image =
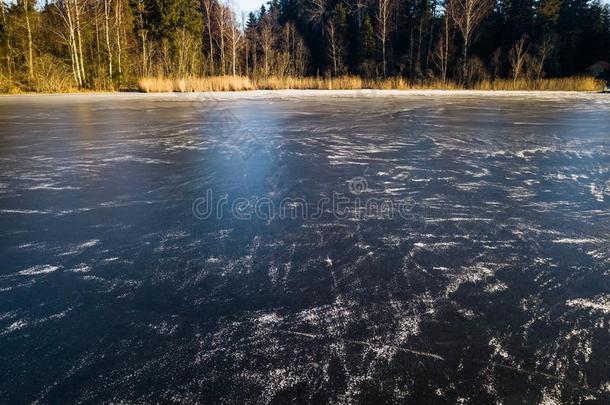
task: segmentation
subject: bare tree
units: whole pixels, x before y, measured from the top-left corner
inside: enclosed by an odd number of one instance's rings
[[[263,20],[260,32],[260,39],[261,47],[263,52],[264,66],[264,75],[265,77],[269,76],[270,70],[270,64],[272,56],[273,48],[274,36],[272,23],[266,16]]]
[[[283,34],[282,55],[283,53],[282,59],[284,60],[285,64],[284,70],[286,74],[291,75],[295,73],[294,64],[294,57],[293,53],[294,45],[294,32],[295,28],[292,22],[287,22],[283,28]]]
[[[329,45],[328,47],[333,66],[333,75],[337,76],[338,67],[338,63],[337,59],[338,57],[337,42],[337,35],[334,22],[330,18],[326,26],[326,30],[327,38]]]
[[[135,6],[136,16],[136,22],[137,32],[140,38],[142,49],[141,60],[142,58],[142,66],[141,68],[142,72],[142,76],[146,76],[148,73],[148,66],[147,39],[148,31],[145,29],[144,16],[146,13],[146,8],[144,0],[138,0]]]
[[[225,44],[225,39],[227,35],[226,31],[227,29],[227,7],[223,4],[219,4],[218,9],[217,16],[217,24],[219,31],[218,36],[216,40],[220,53],[220,63],[221,73],[223,76],[226,72]]]
[[[227,34],[227,38],[229,42],[229,46],[231,54],[231,72],[233,76],[236,76],[237,68],[237,61],[238,51],[242,35],[240,28],[238,26],[236,14],[234,8],[230,7],[227,11],[228,11],[228,20],[229,26]]]
[[[77,86],[82,87],[85,81],[84,70],[84,62],[82,59],[82,50],[79,52],[78,38],[80,37],[80,26],[77,19],[79,4],[78,6],[77,0],[59,0],[55,5],[62,20],[67,34],[58,31],[59,36],[63,39],[68,47],[71,59],[74,78]]]
[[[119,75],[123,74],[122,73],[121,56],[122,58],[122,45],[121,47],[122,40],[121,35],[123,27],[122,20],[122,0],[116,0],[115,7],[115,12],[116,34],[117,59],[117,66]]]
[[[256,75],[257,71],[258,63],[257,53],[258,43],[259,43],[257,30],[254,28],[247,29],[244,24],[245,39],[246,67],[246,75],[251,67],[252,75]],[[251,61],[251,66],[249,69],[249,61]]]
[[[554,38],[551,36],[545,36],[537,47],[537,54],[533,61],[534,63],[535,74],[537,79],[539,80],[543,77],[544,73],[544,67],[548,58],[550,57],[553,51],[554,47]]]
[[[80,13],[81,15],[80,9],[85,5],[84,1],[73,0],[74,7],[76,20],[76,33],[78,45],[78,50],[80,61],[80,66],[83,83],[86,81],[85,68],[84,64],[82,39],[81,30]]]
[[[206,16],[206,23],[208,36],[209,46],[209,55],[208,53],[209,61],[209,65],[210,73],[214,75],[214,50],[213,41],[214,41],[212,33],[212,16],[214,4],[214,0],[202,0],[202,1]]]
[[[377,14],[376,18],[378,23],[378,31],[377,35],[381,43],[382,55],[382,66],[383,76],[386,77],[387,70],[386,65],[386,44],[388,39],[389,33],[389,20],[391,16],[392,0],[379,0],[379,5],[377,10]]]
[[[238,52],[241,45],[242,32],[237,21],[237,14],[235,11],[235,7],[231,0],[228,0],[225,8],[225,18],[227,27],[226,29],[226,33],[231,59],[231,74],[235,77],[237,74],[237,70]]]
[[[0,11],[2,18],[2,22],[5,29],[4,36],[6,49],[6,53],[5,57],[6,61],[6,67],[9,81],[13,80],[12,79],[12,61],[11,54],[12,48],[10,39],[11,35],[10,28],[8,24],[8,20],[7,15],[8,14],[7,7],[4,0],[0,0]]]
[[[442,31],[439,37],[436,48],[435,55],[435,61],[440,71],[441,75],[441,80],[444,84],[447,81],[447,77],[449,61],[449,57],[450,31],[451,31],[449,10],[445,10],[443,21]]]
[[[34,73],[33,60],[33,47],[32,32],[30,18],[30,10],[33,4],[28,2],[28,0],[22,0],[22,6],[24,11],[27,34],[28,40],[28,54],[27,61],[28,65],[29,81],[33,80]]]
[[[113,73],[113,68],[112,61],[113,57],[110,42],[110,0],[104,0],[104,16],[105,22],[104,26],[105,36],[106,48],[108,59],[108,68],[109,78],[112,79]]]
[[[95,60],[97,64],[96,67],[96,76],[100,77],[101,67],[101,57],[100,34],[100,12],[99,14],[100,3],[96,1],[93,3],[91,8],[93,13],[93,20],[95,40]]]
[[[309,4],[307,11],[309,20],[313,25],[321,30],[323,37],[326,37],[326,41],[328,42],[328,56],[330,57],[333,67],[333,74],[336,75],[338,66],[337,67],[336,28],[331,18],[327,18],[329,13],[327,7],[326,0],[312,0]]]
[[[499,76],[502,60],[502,51],[499,47],[492,53],[491,58],[491,64],[493,75],[493,80],[497,79]]]
[[[513,78],[514,82],[517,82],[521,75],[527,58],[528,46],[526,45],[527,39],[527,35],[523,35],[520,40],[515,43],[511,49],[509,53],[509,60],[511,65]]]
[[[291,28],[289,24],[284,24],[281,30],[281,41],[278,41],[277,48],[278,46],[276,57],[274,61],[274,66],[275,74],[282,76],[290,75],[291,73],[290,39],[291,33]]]
[[[423,29],[424,21],[424,13],[420,11],[419,16],[418,33],[416,59],[415,69],[416,69],[417,76],[421,76],[422,70],[421,56],[422,38]]]
[[[313,22],[315,25],[319,25],[323,20],[327,12],[325,2],[324,0],[313,0],[310,5],[308,12],[310,22]]]
[[[175,73],[182,77],[192,74],[196,71],[196,65],[198,60],[197,56],[200,55],[200,43],[195,36],[184,27],[180,27],[176,32],[177,41],[175,49],[176,51],[174,59],[175,63]]]
[[[435,28],[436,24],[435,23],[435,17],[437,9],[437,0],[432,0],[430,6],[430,13],[431,17],[428,22],[429,28],[430,29],[429,33],[428,46],[426,58],[426,69],[427,71],[430,63],[430,59],[432,55],[432,50]]]
[[[495,0],[449,0],[448,8],[456,26],[463,38],[463,45],[462,66],[463,76],[466,76],[467,63],[469,47],[472,39],[476,31],[480,25],[485,19],[494,7]]]
[[[294,39],[294,67],[296,74],[304,75],[306,71],[306,66],[309,54],[308,54],[306,46],[303,39],[299,34]]]

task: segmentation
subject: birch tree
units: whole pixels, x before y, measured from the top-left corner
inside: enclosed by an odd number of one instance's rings
[[[231,54],[231,72],[233,76],[236,76],[237,68],[238,52],[242,35],[238,25],[235,11],[233,7],[228,9],[228,17],[229,27],[227,31],[227,38],[229,43],[229,47]]]
[[[544,73],[544,68],[547,60],[551,55],[553,51],[554,47],[554,38],[548,35],[543,38],[541,42],[537,48],[537,53],[536,57],[534,61],[534,66],[536,78],[539,80],[543,77]]]
[[[520,40],[515,43],[511,49],[509,53],[509,60],[511,65],[512,71],[513,80],[515,84],[520,77],[524,67],[527,56],[527,48],[526,43],[527,39],[527,35],[523,35]]]
[[[446,10],[442,22],[442,30],[439,36],[436,48],[435,55],[435,59],[436,63],[439,68],[442,82],[446,84],[449,64],[449,49],[451,38],[451,31],[449,10]]]
[[[6,69],[8,77],[9,82],[12,81],[12,60],[11,53],[12,55],[11,36],[11,28],[9,24],[7,7],[4,0],[0,0],[0,12],[2,20],[2,34],[4,41],[4,50],[5,54],[4,56],[6,63]]]
[[[25,16],[25,22],[27,34],[28,50],[27,60],[28,68],[28,73],[29,81],[31,82],[34,76],[33,57],[33,47],[32,30],[30,18],[31,9],[33,8],[33,0],[21,0],[24,14]]]
[[[141,76],[148,76],[148,53],[147,51],[148,31],[145,26],[145,16],[147,13],[146,6],[144,0],[137,0],[135,7],[136,16],[135,21],[135,28],[141,44]]]
[[[209,70],[212,75],[214,74],[214,48],[213,44],[214,40],[212,32],[212,16],[214,5],[214,0],[202,0],[203,7],[206,17],[206,23],[208,42],[209,47],[208,52],[208,56]]]
[[[225,39],[227,35],[227,7],[223,4],[219,4],[217,14],[216,14],[218,30],[219,30],[218,35],[216,39],[220,54],[220,71],[222,75],[226,74]]]
[[[73,4],[75,15],[76,20],[75,21],[76,35],[78,46],[78,51],[80,62],[79,66],[81,70],[81,75],[83,83],[84,84],[86,80],[84,61],[83,54],[83,44],[81,32],[82,31],[81,27],[81,17],[80,19],[81,12],[81,8],[84,4],[84,1],[78,0],[73,0]]]
[[[123,27],[122,18],[122,6],[123,8],[122,0],[116,0],[115,5],[116,43],[117,55],[117,67],[119,76],[123,75],[122,74],[122,66],[121,62],[122,56],[122,31]]]
[[[263,51],[264,73],[265,76],[269,76],[270,70],[269,66],[271,61],[272,53],[272,49],[274,38],[273,29],[271,21],[266,16],[263,20],[260,35],[260,40],[262,51]]]
[[[382,67],[383,77],[386,77],[387,73],[386,49],[386,45],[388,40],[389,30],[389,20],[391,16],[392,0],[378,0],[378,6],[377,13],[376,17],[378,25],[378,32],[377,36],[381,43],[382,57]]]
[[[68,48],[70,56],[75,83],[79,87],[83,87],[85,82],[84,69],[84,62],[82,58],[82,47],[79,47],[80,30],[79,19],[77,18],[78,12],[78,7],[77,0],[61,0],[54,4],[63,22],[65,33],[60,32],[59,35],[64,41]]]
[[[104,22],[105,20],[104,27],[105,35],[106,49],[108,60],[108,68],[109,78],[112,79],[113,75],[113,66],[112,61],[113,57],[110,42],[110,10],[111,6],[110,4],[111,0],[103,0],[104,4]]]
[[[449,5],[450,13],[456,27],[461,33],[463,41],[462,66],[462,76],[466,76],[467,63],[469,48],[474,35],[481,24],[489,14],[495,5],[495,0],[449,0]]]
[[[333,23],[332,19],[327,22],[326,31],[326,36],[327,36],[329,52],[331,59],[333,67],[333,75],[337,76],[338,67],[338,63],[337,58],[338,58],[337,41],[337,34],[334,22]]]

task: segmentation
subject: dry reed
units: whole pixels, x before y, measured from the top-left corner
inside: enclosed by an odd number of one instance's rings
[[[138,83],[139,89],[144,92],[203,92],[226,91],[238,91],[251,90],[255,89],[248,77],[238,76],[214,76],[212,77],[189,77],[181,78],[147,77],[140,79]]]
[[[596,79],[588,77],[575,77],[533,80],[525,79],[519,80],[501,79],[490,81],[481,81],[467,87],[459,83],[451,81],[417,81],[413,82],[401,77],[393,77],[382,79],[363,79],[357,76],[323,77],[273,77],[253,79],[243,76],[215,76],[211,77],[191,77],[179,78],[147,77],[140,79],[138,85],[140,90],[146,92],[202,92],[225,91],[301,89],[343,90],[372,89],[421,90],[461,90],[465,89],[482,90],[517,91],[602,91],[605,83]]]

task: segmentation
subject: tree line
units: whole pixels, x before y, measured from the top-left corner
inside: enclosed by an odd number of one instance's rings
[[[56,90],[66,87],[108,89],[133,86],[138,78],[148,76],[177,77],[231,75],[261,77],[357,75],[364,78],[399,76],[412,81],[455,81],[467,84],[482,80],[559,77],[581,74],[595,61],[610,59],[610,8],[597,1],[583,0],[271,0],[257,11],[246,14],[237,11],[233,4],[219,0],[48,0],[43,4],[30,0],[0,0],[0,86],[5,89]]]

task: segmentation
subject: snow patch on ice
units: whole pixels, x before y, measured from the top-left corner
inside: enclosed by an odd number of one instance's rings
[[[577,308],[584,309],[588,309],[602,312],[606,314],[610,314],[610,295],[602,295],[591,299],[579,298],[566,301],[566,305]]]
[[[44,265],[39,265],[35,266],[19,271],[18,274],[21,275],[27,276],[34,275],[46,274],[54,272],[60,269],[62,267],[46,264]]]

